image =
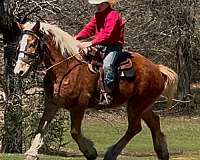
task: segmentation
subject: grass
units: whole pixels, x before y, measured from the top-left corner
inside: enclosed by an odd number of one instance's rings
[[[161,127],[166,136],[169,150],[172,160],[200,160],[200,118],[192,119],[182,117],[178,118],[171,118],[161,118]],[[93,140],[97,149],[99,156],[98,160],[103,159],[103,155],[106,150],[109,146],[113,144],[125,133],[127,125],[126,120],[122,119],[118,120],[115,119],[114,122],[110,123],[100,120],[88,120],[84,122],[83,128],[83,132],[85,136]],[[122,155],[119,156],[118,160],[154,160],[156,159],[152,144],[150,131],[143,122],[143,128],[142,132],[135,137],[127,146],[123,151]],[[68,133],[64,140],[70,142],[67,148],[63,148],[69,153],[70,153],[69,157],[58,157],[52,156],[40,155],[41,160],[84,160],[84,158],[78,150],[78,148]],[[2,154],[0,157],[1,160],[21,160],[23,156],[22,155],[18,155]]]

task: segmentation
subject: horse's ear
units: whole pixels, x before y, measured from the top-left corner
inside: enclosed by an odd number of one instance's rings
[[[32,30],[35,32],[39,32],[40,28],[40,23],[41,22],[37,21]]]
[[[20,30],[23,30],[24,26],[23,28],[23,24],[21,24],[18,22],[16,22],[17,25]]]

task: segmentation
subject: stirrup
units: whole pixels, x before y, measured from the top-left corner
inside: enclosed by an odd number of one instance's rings
[[[106,92],[103,90],[101,90],[100,93],[100,101],[99,105],[111,105],[113,100],[112,97],[113,96],[111,96]]]
[[[100,102],[101,102],[105,99],[107,102],[107,92],[106,91],[101,89],[100,92]]]

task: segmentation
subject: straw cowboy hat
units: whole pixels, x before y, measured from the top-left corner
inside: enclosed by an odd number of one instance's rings
[[[108,2],[110,5],[114,5],[119,1],[117,0],[89,0],[87,1],[91,4],[100,4],[104,2]]]

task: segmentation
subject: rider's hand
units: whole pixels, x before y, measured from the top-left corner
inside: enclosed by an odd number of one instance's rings
[[[77,40],[77,35],[76,35],[74,36],[72,37]]]
[[[92,46],[92,42],[83,42],[81,43],[83,48],[87,48],[91,46]]]

